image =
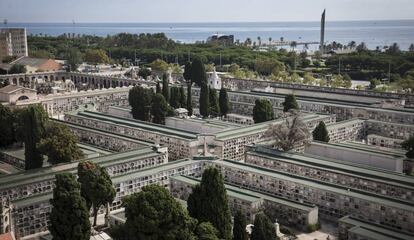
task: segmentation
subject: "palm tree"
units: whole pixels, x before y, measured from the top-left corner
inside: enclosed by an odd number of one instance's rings
[[[356,42],[354,41],[352,41],[348,43],[348,46],[352,49],[354,49],[356,46]]]
[[[269,39],[269,46],[270,46],[272,41],[272,37],[269,37],[268,41]]]
[[[259,36],[257,37],[259,48],[261,45],[261,37]]]
[[[292,49],[293,52],[296,46],[297,46],[297,42],[296,41],[292,41],[290,44],[290,46]]]

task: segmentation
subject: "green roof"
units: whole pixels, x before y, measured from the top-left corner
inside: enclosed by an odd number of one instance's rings
[[[152,142],[141,140],[116,133],[107,131],[100,129],[99,130],[88,127],[85,127],[79,124],[64,121],[53,119],[53,121],[55,121],[65,125],[71,128],[73,128],[87,131],[88,132],[104,135],[117,138],[118,139],[130,142],[133,142],[137,144],[141,144],[144,147],[148,146],[152,146],[154,145]]]
[[[130,127],[141,129],[153,132],[158,132],[166,135],[170,135],[172,137],[176,137],[184,139],[197,139],[197,133],[192,132],[180,129],[169,127],[162,125],[132,119],[117,117],[97,112],[87,111],[80,111],[74,114],[69,112],[69,115],[75,115],[79,117],[90,118],[113,123],[117,125],[124,125]]]
[[[414,206],[412,203],[398,199],[390,197],[374,194],[374,193],[356,189],[350,189],[344,186],[327,182],[325,181],[321,181],[304,177],[284,172],[280,172],[273,170],[257,166],[229,160],[222,160],[215,163],[234,169],[241,169],[249,172],[261,174],[269,176],[291,182],[297,183],[302,185],[327,191],[332,192],[343,195],[368,200],[366,201],[374,202],[388,206],[409,211],[414,212]]]
[[[355,218],[351,216],[346,216],[338,220],[339,223],[345,223],[353,226],[349,231],[359,234],[363,236],[369,237],[380,240],[384,239],[403,240],[414,240],[414,235],[404,233],[400,231],[396,231],[384,225],[374,224],[376,223],[371,223]]]
[[[0,189],[4,189],[18,186],[35,182],[39,182],[44,181],[50,179],[54,179],[55,174],[61,172],[69,172],[76,173],[77,169],[78,162],[71,162],[73,163],[61,164],[57,165],[38,169],[34,169],[23,172],[1,176],[0,179],[1,182]],[[128,152],[116,153],[89,159],[88,160],[96,163],[103,167],[111,166],[118,164],[122,162],[129,162],[135,159],[147,157],[156,156],[157,154],[152,148],[148,147],[147,148],[129,151]]]

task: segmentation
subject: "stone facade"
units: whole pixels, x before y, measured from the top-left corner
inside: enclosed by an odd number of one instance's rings
[[[239,162],[225,161],[218,161],[213,164],[220,169],[226,183],[228,183],[255,191],[261,192],[303,203],[315,204],[319,210],[319,216],[325,219],[336,220],[346,215],[352,214],[361,219],[371,222],[414,233],[414,207],[408,203],[403,203],[391,197],[385,197],[373,194],[366,191],[356,190],[348,190],[348,188],[334,184],[313,180],[288,173],[283,173],[260,168],[256,166],[244,164]]]
[[[233,217],[238,210],[241,210],[245,213],[250,223],[253,223],[257,213],[264,212],[273,219],[278,219],[278,221],[285,225],[294,226],[299,229],[305,230],[310,226],[318,223],[318,208],[310,205],[297,203],[268,195],[236,187],[230,185],[226,185],[227,194],[230,207]],[[173,196],[180,199],[187,200],[194,186],[199,183],[199,179],[191,178],[180,176],[170,178],[170,191]]]
[[[343,161],[337,161],[333,159],[325,158],[320,159],[315,155],[309,155],[286,153],[279,152],[275,150],[259,146],[249,148],[251,151],[246,152],[245,163],[275,170],[275,171],[284,172],[321,181],[324,181],[353,189],[357,189],[362,190],[380,195],[391,197],[414,203],[414,179],[390,172],[381,172],[381,177],[379,172],[371,168],[358,165],[353,165]]]

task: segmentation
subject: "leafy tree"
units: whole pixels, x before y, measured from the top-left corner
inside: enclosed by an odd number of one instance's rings
[[[209,89],[207,85],[208,84],[202,84],[200,91],[199,103],[199,107],[200,113],[204,118],[208,117],[210,114],[210,106],[209,93]]]
[[[192,66],[191,62],[186,62],[183,75],[184,79],[188,82],[191,82],[192,74]]]
[[[216,90],[214,89],[209,88],[209,94],[210,110],[210,114],[214,117],[219,116],[220,114],[220,108],[219,104]]]
[[[294,109],[298,110],[299,109],[298,102],[297,104],[296,97],[292,94],[290,94],[285,96],[285,101],[282,103],[284,107],[283,111],[286,112],[292,109]]]
[[[140,68],[138,72],[138,76],[142,77],[143,79],[147,79],[147,77],[151,75],[151,70],[147,68]]]
[[[255,68],[258,73],[262,75],[266,75],[267,76],[273,73],[276,75],[278,73],[285,70],[285,68],[284,64],[277,60],[273,59],[258,59],[255,64]]]
[[[191,85],[192,85],[191,82],[192,81],[188,82],[187,89],[187,102],[186,106],[188,111],[188,116],[191,116],[193,112],[192,104],[192,100]]]
[[[170,95],[169,97],[170,92],[168,78],[167,79],[167,75],[165,72],[162,77],[162,94],[163,94],[166,101],[168,102],[170,99]]]
[[[52,210],[50,214],[50,221],[49,230],[54,240],[90,240],[90,230],[89,213],[87,209],[85,200],[81,197],[79,184],[77,183],[74,175],[70,173],[62,173],[56,175],[55,187],[53,191],[53,199],[51,200]]]
[[[67,51],[65,58],[67,61],[67,63],[70,67],[69,71],[76,71],[80,63],[81,65],[82,61],[82,56],[81,52],[77,49],[76,48],[72,48]]]
[[[373,90],[374,89],[380,84],[380,81],[377,79],[375,78],[370,80],[370,84],[369,88]]]
[[[26,71],[26,66],[19,64],[14,64],[10,69],[8,73],[11,74],[13,74],[26,73],[27,69]]]
[[[170,107],[169,107],[167,102],[162,94],[158,93],[159,94],[156,94],[152,102],[151,109],[151,113],[153,116],[153,122],[159,124],[164,124],[165,122],[165,118],[167,115]]]
[[[402,147],[406,150],[407,150],[406,155],[408,158],[414,158],[414,136],[412,136],[407,140],[406,140],[402,143]]]
[[[204,222],[200,224],[197,227],[195,232],[198,239],[199,240],[219,240],[218,233],[219,235],[219,233],[215,227],[209,222]]]
[[[258,99],[255,101],[255,105],[253,109],[253,118],[255,123],[259,123],[269,121],[274,119],[274,116],[273,107],[269,101],[264,99]]]
[[[311,135],[305,123],[301,119],[298,114],[294,116],[285,119],[285,120],[282,124],[278,124],[270,125],[268,130],[265,132],[264,137],[269,139],[274,140],[275,144],[274,145],[276,149],[284,151],[288,151],[300,144],[305,145],[309,144],[310,139]]]
[[[186,95],[184,89],[184,88],[182,85],[179,90],[179,97],[180,95],[179,103],[181,108],[185,108],[187,103]]]
[[[227,92],[227,89],[223,88],[221,88],[219,94],[219,99],[220,115],[222,116],[226,116],[229,112],[231,108]]]
[[[168,240],[172,239],[183,240],[194,240],[195,238],[193,231],[195,223],[185,210],[170,194],[165,188],[157,185],[150,185],[143,187],[141,192],[133,194],[125,198],[125,210],[126,222],[124,226],[125,239],[139,239]]]
[[[227,196],[223,178],[221,174],[217,168],[207,168],[203,173],[201,183],[193,188],[193,192],[189,196],[187,203],[188,203],[188,210],[191,216],[195,218],[200,222],[210,222],[219,232],[219,237],[227,240],[231,239],[231,215]]]
[[[85,198],[87,207],[93,209],[94,221],[93,226],[96,226],[97,218],[98,211],[101,206],[112,203],[116,193],[113,187],[111,179],[105,168],[101,167],[93,162],[87,161],[78,163],[78,180],[80,184],[81,188],[81,195]]]
[[[95,64],[95,65],[103,63],[108,63],[110,62],[109,58],[104,50],[100,49],[89,49],[88,51],[87,49],[84,55],[84,60],[89,63],[91,64]]]
[[[37,147],[42,154],[48,156],[48,161],[52,164],[65,163],[77,160],[83,157],[83,153],[77,144],[78,140],[71,130],[65,125],[54,122],[48,122],[45,129],[45,133],[43,137],[37,145]]]
[[[153,96],[154,95],[152,89],[142,88],[144,87],[138,86],[134,86],[129,92],[128,100],[131,107],[131,112],[133,116],[134,119],[138,119],[144,121],[149,121],[151,117],[150,114],[151,104]]]
[[[235,215],[234,217],[233,236],[233,240],[248,240],[248,235],[246,231],[246,224],[247,226],[246,215],[240,210],[238,210]]]
[[[45,130],[45,123],[47,120],[47,114],[41,105],[30,105],[20,114],[21,118],[23,138],[25,147],[25,166],[26,170],[36,168],[42,167],[43,163],[43,157],[40,151],[37,146],[44,134]]]
[[[261,213],[260,213],[256,215],[253,228],[250,239],[253,240],[273,240],[277,239],[275,227],[270,219],[265,215]]]
[[[16,120],[14,115],[10,108],[1,104],[0,105],[0,148],[8,146],[12,144],[16,141],[16,130],[14,124]]]
[[[196,58],[192,63],[191,72],[192,70],[191,78],[192,82],[195,82],[198,86],[203,87],[204,84],[208,85],[207,84],[207,80],[205,67],[201,60],[198,58]]]
[[[160,59],[156,59],[156,60],[149,64],[149,66],[150,66],[152,70],[158,71],[165,72],[168,70],[169,66],[170,65],[166,62]]]
[[[328,142],[329,142],[330,139],[328,131],[327,131],[325,123],[322,121],[320,121],[318,125],[316,127],[312,133],[313,135],[313,139],[317,141]]]
[[[159,82],[157,82],[156,87],[156,94],[161,93],[162,93],[162,90],[160,85]]]
[[[313,85],[316,81],[316,79],[309,73],[305,73],[303,78],[303,82],[304,84]]]

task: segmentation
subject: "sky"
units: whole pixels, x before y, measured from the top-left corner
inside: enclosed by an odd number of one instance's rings
[[[327,18],[331,21],[362,20],[385,20],[414,19],[414,0],[280,0],[0,0],[0,20],[6,19],[10,22],[69,22],[73,21],[78,22],[255,22],[278,21],[318,21],[323,8],[327,8]]]

